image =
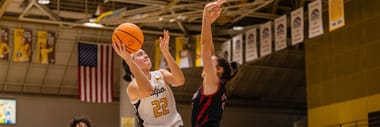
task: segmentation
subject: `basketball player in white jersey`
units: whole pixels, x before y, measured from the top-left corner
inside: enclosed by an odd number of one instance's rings
[[[154,71],[150,71],[152,65],[150,60],[147,54],[141,49],[132,55],[127,52],[125,48],[125,43],[121,42],[117,43],[113,43],[113,47],[116,53],[124,60],[127,65],[123,67],[127,72],[129,69],[134,78],[130,83],[127,89],[127,93],[130,99],[132,104],[134,104],[139,116],[142,120],[142,126],[151,127],[182,127],[183,123],[182,119],[179,113],[177,112],[175,100],[170,86],[179,86],[183,85],[185,81],[184,74],[171,55],[169,51],[169,40],[170,38],[168,30],[164,30],[164,38],[160,37],[160,47],[162,54],[166,60],[169,68],[171,72],[165,69],[162,69]]]

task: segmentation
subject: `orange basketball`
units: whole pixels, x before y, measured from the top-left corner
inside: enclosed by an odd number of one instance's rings
[[[113,43],[120,42],[125,44],[127,52],[132,53],[134,53],[140,49],[141,49],[142,46],[144,41],[144,37],[142,32],[140,28],[136,25],[131,23],[122,23],[124,24],[120,24],[117,28],[116,27],[113,33],[112,38]]]

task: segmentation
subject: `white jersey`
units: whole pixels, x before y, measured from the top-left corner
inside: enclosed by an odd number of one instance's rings
[[[154,72],[149,72],[151,73],[151,77],[150,82],[153,87],[153,92],[150,96],[143,99],[139,99],[138,101],[132,103],[136,106],[135,107],[139,115],[143,121],[143,125],[146,127],[178,127],[183,126],[183,122],[181,117],[179,113],[177,112],[176,105],[173,93],[171,90],[170,85],[166,84],[160,71],[152,71]]]

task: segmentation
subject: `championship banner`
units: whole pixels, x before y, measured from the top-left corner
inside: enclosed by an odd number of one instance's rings
[[[256,36],[257,38],[256,29],[257,28],[252,28],[254,29],[251,29],[246,32],[245,39],[246,43],[244,44],[246,44],[245,49],[245,58],[246,62],[254,60],[258,58],[257,47]]]
[[[344,26],[345,26],[344,11],[344,0],[328,0],[329,16],[329,31],[332,31]]]
[[[275,51],[278,51],[287,47],[287,19],[286,15],[284,15],[274,20],[274,27],[275,43]]]
[[[323,34],[323,28],[322,11],[322,4],[321,0],[315,0],[315,1],[308,4],[309,26],[309,38],[312,38]]]
[[[176,37],[175,40],[175,58],[177,65],[180,65],[181,64],[180,57],[180,53],[183,49],[184,41],[184,37],[182,36],[180,37]]]
[[[201,39],[200,35],[196,35],[195,38],[196,42],[195,40],[196,45],[195,43],[196,47],[196,56],[195,58],[196,60],[195,63],[196,61],[195,65],[196,67],[200,67],[203,66],[202,60],[201,57],[201,44],[200,39]]]
[[[38,56],[38,61],[36,62],[43,64],[54,64],[55,62],[55,45],[56,41],[55,33],[51,32],[43,31],[38,31],[38,37],[37,42],[38,42],[37,46]]]
[[[159,45],[160,43],[158,39],[154,40],[154,63],[153,67],[155,71],[156,70],[160,69],[161,55],[161,53]]]
[[[234,61],[240,64],[243,64],[243,53],[242,55],[243,50],[242,45],[243,45],[242,34],[240,34],[234,37],[233,38],[233,60],[231,61]]]
[[[230,61],[231,61],[231,40],[229,40],[227,41],[223,43],[222,43],[221,47],[222,45],[221,50],[222,48],[222,55],[225,60]]]
[[[8,60],[10,52],[9,43],[9,29],[7,28],[0,28],[0,60]]]
[[[14,29],[14,44],[13,57],[13,61],[16,62],[28,62],[31,60],[32,52],[32,45],[31,47],[32,41],[32,31],[30,30],[18,29]]]
[[[302,42],[304,39],[304,11],[303,7],[300,8],[295,10],[291,12],[291,35],[292,45],[295,45]]]
[[[272,54],[272,40],[271,25],[271,21],[270,21],[266,23],[261,25],[260,28],[260,56],[262,57],[270,54],[271,52]]]

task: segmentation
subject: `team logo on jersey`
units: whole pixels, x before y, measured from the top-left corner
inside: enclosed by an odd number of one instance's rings
[[[159,81],[160,79],[161,81],[161,77],[155,77],[155,79]]]
[[[165,92],[165,88],[164,87],[158,88],[156,85],[155,87],[152,94],[150,95],[152,96],[156,95],[157,98],[158,94]]]

